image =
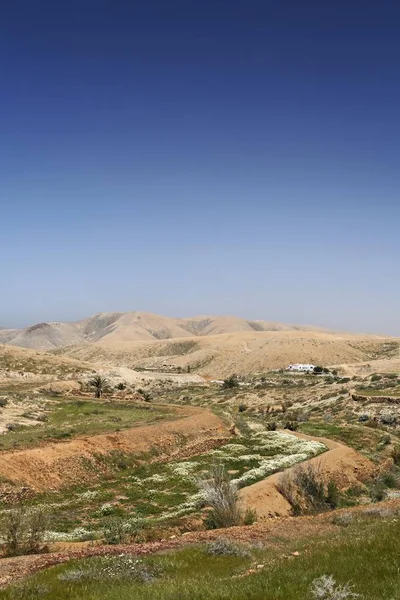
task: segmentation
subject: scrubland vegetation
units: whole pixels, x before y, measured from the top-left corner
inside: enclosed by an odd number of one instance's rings
[[[201,545],[154,556],[136,557],[122,554],[117,557],[89,558],[57,566],[0,592],[0,598],[7,600],[46,598],[54,600],[116,600],[122,598],[129,600],[205,600],[242,600],[246,598],[253,600],[344,600],[357,597],[366,600],[398,600],[400,586],[397,557],[400,551],[399,520],[393,515],[368,515],[355,517],[347,526],[336,525],[319,535],[281,540],[267,538],[257,542],[238,543],[225,538],[206,545]]]
[[[16,555],[49,551],[57,541],[115,545],[176,539],[189,532],[227,531],[208,542],[154,556],[133,557],[123,548],[119,555],[76,560],[56,567],[0,591],[0,597],[9,600],[48,598],[53,600],[139,598],[145,600],[240,600],[297,599],[344,600],[352,598],[400,600],[397,562],[399,531],[397,506],[383,502],[400,500],[400,405],[395,401],[400,392],[400,378],[390,373],[348,377],[323,373],[296,376],[282,372],[268,372],[253,376],[232,376],[219,383],[164,388],[160,382],[138,391],[140,397],[131,399],[132,387],[122,382],[113,385],[92,376],[86,396],[57,395],[24,389],[5,391],[0,402],[0,414],[19,401],[25,406],[23,418],[10,423],[0,440],[0,451],[47,446],[47,442],[62,442],[100,434],[113,434],[138,425],[155,424],[176,418],[176,406],[211,408],[229,427],[229,434],[190,450],[184,434],[174,435],[172,455],[167,455],[156,445],[145,453],[129,453],[122,447],[81,462],[89,477],[70,485],[41,492],[4,482],[0,535],[5,555]],[[277,488],[290,505],[291,515],[324,516],[320,526],[308,533],[284,537],[257,534],[257,512],[242,506],[238,500],[240,490],[280,472]],[[372,472],[346,487],[307,459],[325,456],[328,444],[318,436],[343,443],[371,461]],[[231,526],[239,526],[248,532],[239,539],[230,539]],[[18,496],[18,510],[14,505],[13,488]],[[316,438],[303,440],[301,433]],[[382,397],[393,400],[375,402]]]

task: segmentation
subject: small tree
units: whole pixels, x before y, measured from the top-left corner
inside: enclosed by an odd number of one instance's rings
[[[107,383],[107,378],[103,377],[99,375],[94,376],[89,382],[89,385],[94,388],[95,392],[95,398],[101,398],[106,387]]]
[[[238,378],[236,374],[233,374],[228,378],[224,380],[223,385],[223,389],[230,389],[235,388],[239,386],[239,383]]]

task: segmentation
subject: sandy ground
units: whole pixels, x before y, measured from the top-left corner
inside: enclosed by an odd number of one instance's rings
[[[207,440],[226,438],[230,435],[226,423],[210,411],[191,407],[173,407],[179,417],[174,420],[169,420],[152,425],[140,426],[114,433],[76,439],[68,442],[51,443],[39,448],[2,452],[0,456],[0,475],[11,481],[32,487],[35,491],[43,491],[53,489],[87,479],[96,477],[95,471],[90,471],[82,464],[84,459],[91,459],[94,455],[105,454],[115,451],[138,454],[147,452],[154,447],[168,455],[193,444],[198,445]]]
[[[193,384],[201,384],[205,383],[204,378],[199,375],[193,374],[186,374],[170,373],[138,371],[125,367],[116,367],[112,369],[99,369],[99,372],[103,374],[112,381],[115,378],[126,383],[138,385],[151,382],[161,382],[166,383],[170,382],[182,386]]]
[[[317,466],[327,479],[333,479],[340,489],[344,489],[356,484],[372,475],[375,469],[374,465],[365,457],[361,455],[353,449],[329,439],[309,436],[295,432],[291,433],[300,439],[321,441],[330,449],[321,455],[313,458],[306,462]],[[275,516],[290,516],[291,506],[278,490],[276,485],[282,474],[276,473],[265,479],[242,489],[239,494],[241,504],[244,509],[250,508],[256,512],[258,519],[265,519]],[[293,466],[284,472],[290,474],[297,466]]]

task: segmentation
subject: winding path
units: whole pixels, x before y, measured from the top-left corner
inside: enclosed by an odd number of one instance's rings
[[[371,461],[353,449],[345,445],[327,438],[310,436],[296,432],[290,432],[297,437],[301,439],[321,442],[328,447],[328,451],[305,462],[317,466],[327,479],[333,479],[340,489],[350,487],[371,476],[374,470],[374,466]],[[289,516],[291,512],[291,507],[289,503],[282,495],[277,488],[277,483],[282,474],[278,472],[261,481],[240,490],[239,496],[242,507],[254,510],[257,514],[258,519],[264,519],[279,516]],[[293,472],[296,465],[284,471],[288,473]]]

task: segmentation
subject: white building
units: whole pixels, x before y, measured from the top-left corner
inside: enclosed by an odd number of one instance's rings
[[[291,371],[300,372],[313,372],[315,368],[315,365],[311,364],[290,364],[287,368],[287,370]]]

